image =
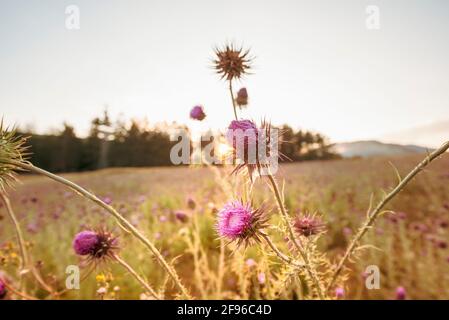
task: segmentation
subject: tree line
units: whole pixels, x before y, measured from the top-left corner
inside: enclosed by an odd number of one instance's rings
[[[74,172],[92,170],[110,167],[134,167],[157,166],[171,166],[170,151],[177,142],[170,139],[170,135],[177,129],[189,130],[186,126],[175,124],[167,124],[156,127],[149,127],[146,123],[117,121],[112,123],[106,111],[102,116],[93,119],[88,136],[84,138],[78,137],[75,133],[74,127],[66,123],[63,124],[63,128],[60,132],[52,134],[36,134],[32,132],[20,132],[23,136],[28,136],[29,158],[32,163],[51,172]],[[325,137],[320,134],[302,130],[296,131],[285,125],[280,128],[282,133],[282,141],[280,145],[280,151],[284,156],[283,161],[300,161],[322,159],[333,159],[339,156],[330,150],[331,145]]]

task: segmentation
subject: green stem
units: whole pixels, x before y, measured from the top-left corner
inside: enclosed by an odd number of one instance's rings
[[[296,262],[290,257],[281,252],[272,241],[270,237],[266,234],[262,234],[261,236],[262,236],[269,246],[278,257],[283,261],[289,264],[295,265],[295,266],[299,267],[303,267],[303,265],[299,264]]]
[[[29,270],[37,281],[42,287],[45,290],[51,294],[53,294],[53,289],[47,284],[44,281],[30,261],[26,248],[25,241],[21,230],[20,225],[16,217],[8,196],[2,192],[0,192],[0,197],[4,203],[8,214],[13,223],[17,238],[20,253],[21,257],[21,267],[20,265],[21,270],[28,268]]]
[[[310,263],[310,260],[307,253],[302,246],[297,240],[295,236],[293,228],[291,224],[290,218],[285,208],[277,183],[271,173],[267,175],[267,176],[272,186],[278,206],[288,230],[289,235],[291,239],[301,256],[304,261],[306,270],[313,283],[316,288],[318,295],[320,299],[324,299],[324,297],[320,283],[318,278]]]
[[[114,255],[113,258],[127,270],[150,294],[152,294],[155,299],[160,300],[159,296],[157,294],[139,274],[127,263],[122,258],[117,255]]]
[[[367,219],[351,241],[344,255],[338,264],[336,269],[327,288],[327,291],[331,289],[342,270],[344,265],[355,249],[360,240],[371,227],[382,211],[383,207],[393,198],[424,168],[439,156],[446,152],[449,148],[449,141],[442,145],[439,149],[435,150],[419,163],[392,191],[381,200],[372,212],[368,213]]]
[[[11,206],[9,199],[3,192],[0,192],[0,197],[4,203],[6,208],[6,210],[10,218],[13,223],[16,234],[17,240],[19,247],[21,258],[21,271],[27,267],[28,265],[28,258],[26,250],[25,243],[21,229],[18,221]]]
[[[235,116],[235,120],[238,120],[237,110],[233,92],[232,84],[232,80],[229,80],[229,89],[230,93],[233,106],[234,116]]]
[[[28,163],[13,160],[9,160],[8,163],[20,168],[39,174],[43,175],[60,183],[68,187],[77,192],[86,198],[92,201],[109,212],[118,222],[120,224],[124,226],[151,251],[161,265],[167,272],[185,297],[190,299],[190,296],[187,290],[181,282],[174,268],[169,265],[152,242],[151,242],[139,231],[118,212],[112,207],[108,205],[96,196],[78,185],[68,180]]]

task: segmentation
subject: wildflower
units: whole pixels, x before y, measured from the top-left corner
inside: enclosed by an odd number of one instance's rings
[[[344,289],[342,287],[338,287],[337,289],[336,287],[335,294],[336,298],[339,299],[343,299],[345,294]]]
[[[448,228],[449,224],[449,222],[448,221],[444,219],[440,219],[438,223],[439,227],[443,229],[444,229]]]
[[[429,228],[428,228],[426,224],[421,223],[417,222],[414,222],[410,224],[410,228],[415,231],[417,232],[421,232],[423,233],[427,232]]]
[[[246,265],[249,269],[250,268],[256,265],[256,263],[254,259],[250,258],[246,260]]]
[[[324,231],[325,227],[325,226],[318,217],[312,216],[298,216],[294,221],[294,227],[297,233],[300,235],[307,237],[318,234]]]
[[[271,126],[268,122],[263,121],[260,128],[251,120],[233,120],[230,124],[226,133],[226,138],[230,146],[232,146],[232,150],[231,154],[233,159],[238,159],[239,162],[233,172],[236,173],[246,167],[251,179],[255,170],[260,174],[262,169],[270,166],[272,160],[272,156],[276,156],[276,161],[278,157],[280,157],[277,146],[279,142],[276,137],[272,137]]]
[[[397,286],[396,293],[396,300],[405,300],[406,298],[406,291],[404,287],[400,286],[398,288]]]
[[[257,276],[257,277],[259,284],[263,285],[264,283],[265,285],[266,280],[266,276],[264,272],[260,272]]]
[[[76,235],[73,241],[73,247],[76,254],[82,256],[87,256],[91,260],[99,260],[112,257],[114,254],[114,252],[117,248],[117,238],[110,233],[106,231],[102,230],[96,231],[87,230],[81,232]]]
[[[344,227],[343,230],[343,234],[346,236],[350,236],[352,233],[352,229],[348,227]]]
[[[235,100],[235,101],[238,106],[242,108],[243,107],[247,106],[248,102],[248,95],[247,90],[246,88],[242,88],[237,92],[237,96]]]
[[[402,220],[406,219],[407,215],[405,212],[397,212],[397,214],[398,218]]]
[[[190,112],[190,117],[195,120],[202,121],[206,116],[205,112],[204,111],[202,106],[198,105],[193,107]]]
[[[112,198],[107,196],[105,197],[103,197],[102,200],[105,204],[110,205],[112,204]]]
[[[175,216],[177,220],[183,223],[186,223],[188,220],[188,215],[184,212],[180,211],[176,211],[178,212],[175,212]]]
[[[3,280],[0,279],[0,300],[6,297],[7,291],[6,286],[3,281]]]
[[[441,249],[446,249],[448,246],[447,242],[443,240],[439,240],[438,242],[437,240],[437,247]]]
[[[196,207],[196,203],[193,198],[189,197],[187,200],[187,205],[189,209],[194,210]]]
[[[263,209],[259,209],[253,210],[249,203],[244,204],[240,201],[234,201],[225,205],[223,209],[218,214],[218,221],[216,225],[216,229],[220,236],[228,239],[232,241],[237,241],[239,246],[243,241],[247,246],[251,240],[260,241],[259,237],[260,237],[263,228],[266,227],[267,218]]]
[[[101,287],[97,290],[97,294],[100,296],[104,296],[107,292],[107,288],[105,287]]]
[[[216,59],[213,61],[216,72],[220,75],[222,79],[228,80],[239,79],[246,74],[251,67],[250,64],[252,59],[249,55],[249,50],[243,51],[243,48],[237,48],[233,45],[229,45],[229,44],[220,49],[218,48],[215,49]]]
[[[96,277],[96,282],[99,283],[105,283],[106,281],[106,277],[102,272],[100,275],[99,273]]]

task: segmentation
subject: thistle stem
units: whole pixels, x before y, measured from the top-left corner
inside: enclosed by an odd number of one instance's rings
[[[8,214],[10,218],[13,223],[16,234],[18,244],[21,257],[21,264],[20,268],[23,270],[28,267],[34,277],[41,286],[47,291],[51,294],[53,294],[53,289],[48,285],[44,281],[35,269],[35,267],[30,263],[28,255],[26,248],[25,242],[20,226],[10,202],[9,197],[4,193],[0,191],[0,198],[4,203]]]
[[[342,270],[344,265],[351,255],[360,241],[361,239],[374,223],[382,211],[382,208],[393,198],[424,168],[439,156],[446,152],[449,148],[449,141],[444,143],[441,147],[434,151],[425,158],[403,179],[398,184],[394,189],[379,202],[375,209],[368,213],[367,219],[354,237],[341,260],[339,262],[327,287],[327,291],[331,289]]]
[[[118,212],[112,207],[108,205],[96,196],[85,189],[70,181],[33,165],[15,160],[9,160],[7,163],[31,172],[43,175],[60,183],[68,187],[77,192],[86,198],[92,201],[109,212],[114,217],[115,217],[118,223],[124,226],[139,240],[151,251],[163,268],[165,269],[179,289],[186,298],[191,298],[187,290],[181,282],[176,272],[173,267],[169,265],[158,250],[153,243],[149,241],[146,237],[129,222]]]
[[[160,300],[159,296],[157,294],[148,284],[131,266],[127,263],[122,258],[115,254],[113,258],[127,270],[141,285],[158,300]]]
[[[295,266],[299,267],[303,267],[303,265],[297,263],[290,257],[281,252],[272,241],[270,237],[266,234],[262,234],[262,236],[269,246],[278,257],[283,261],[289,264],[295,265]]]
[[[13,287],[7,283],[5,281],[4,285],[5,283],[6,288],[14,294],[23,298],[27,300],[38,300],[38,299],[27,294],[19,291],[17,290]]]
[[[0,192],[0,197],[3,202],[4,202],[6,209],[7,212],[14,226],[21,257],[21,269],[24,269],[28,264],[28,258],[25,246],[25,243],[21,229],[18,221],[11,206],[11,204],[9,198],[2,192]]]
[[[232,85],[232,80],[229,80],[229,89],[231,97],[233,108],[235,119],[236,120],[238,120],[237,112],[236,107]]]
[[[290,218],[285,208],[282,197],[280,193],[279,188],[272,174],[268,174],[267,176],[272,186],[278,206],[288,230],[289,235],[291,239],[301,256],[304,261],[306,270],[313,283],[316,288],[318,295],[320,299],[324,299],[322,289],[318,278],[315,272],[311,267],[309,258],[307,253],[302,246],[297,240],[295,236],[293,228],[291,224]]]

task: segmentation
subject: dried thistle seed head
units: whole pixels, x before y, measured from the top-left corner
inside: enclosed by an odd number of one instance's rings
[[[307,237],[318,234],[325,231],[325,224],[323,223],[322,222],[320,218],[313,215],[300,215],[295,218],[294,223],[294,228],[298,235],[301,235]]]
[[[237,96],[235,99],[236,104],[241,108],[246,107],[248,103],[248,95],[247,90],[246,88],[242,88],[237,92]]]
[[[205,112],[204,111],[202,106],[198,105],[193,107],[190,112],[190,117],[195,120],[202,121],[206,116]]]
[[[82,256],[86,256],[89,260],[94,261],[98,261],[103,259],[110,258],[114,255],[116,250],[118,249],[117,244],[117,238],[111,233],[102,229],[97,231],[87,230],[81,232],[76,235],[73,241],[73,248],[76,254]]]
[[[250,203],[244,203],[241,201],[236,200],[228,203],[223,208],[218,214],[218,220],[216,226],[216,230],[220,236],[231,241],[236,241],[239,246],[243,243],[248,246],[252,240],[260,243],[260,236],[262,235],[262,231],[267,225],[268,218],[264,208],[253,209]]]
[[[230,81],[234,79],[239,79],[246,74],[248,74],[248,72],[251,67],[251,63],[252,59],[249,55],[249,50],[244,50],[241,48],[236,48],[233,44],[228,44],[221,48],[216,48],[215,53],[216,57],[214,61],[214,67],[216,71],[222,78]]]
[[[17,135],[15,128],[10,130],[4,126],[2,119],[0,122],[0,191],[3,191],[15,181],[16,181],[16,171],[21,170],[13,162],[21,162],[26,160],[27,153],[26,138]]]

